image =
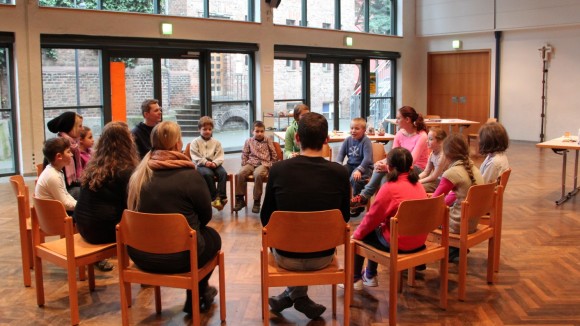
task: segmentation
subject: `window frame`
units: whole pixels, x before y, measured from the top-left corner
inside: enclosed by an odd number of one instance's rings
[[[14,50],[14,43],[15,39],[13,33],[0,32],[0,47],[6,48],[8,59],[6,64],[8,76],[8,86],[10,89],[8,93],[10,97],[10,108],[0,110],[0,112],[9,112],[11,118],[12,138],[11,144],[12,146],[12,157],[14,170],[12,172],[0,173],[0,177],[14,175],[20,173],[20,158],[19,141],[20,135],[18,127],[17,119],[16,98],[16,90]]]

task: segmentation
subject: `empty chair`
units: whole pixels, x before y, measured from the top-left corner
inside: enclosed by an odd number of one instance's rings
[[[408,270],[408,282],[411,286],[414,282],[414,267],[431,262],[440,261],[439,269],[440,275],[440,305],[443,309],[447,309],[448,270],[449,220],[449,209],[445,205],[443,195],[432,198],[402,201],[395,216],[390,219],[390,252],[380,250],[360,240],[351,240],[352,253],[365,257],[389,268],[389,325],[396,325],[397,298],[402,270]],[[442,227],[438,242],[427,242],[425,249],[412,253],[398,253],[398,236],[409,236],[428,233],[441,227]],[[349,288],[353,288],[352,279],[349,283]]]
[[[112,257],[116,254],[115,243],[95,245],[87,243],[80,234],[75,233],[72,218],[67,213],[62,203],[55,200],[33,198],[32,219],[33,247],[35,262],[35,274],[37,302],[40,307],[44,306],[45,300],[44,294],[42,261],[48,261],[67,270],[71,320],[71,324],[76,325],[80,322],[79,314],[76,272],[77,267],[88,266],[89,288],[92,292],[95,287],[94,271],[93,264],[104,259]],[[55,235],[65,237],[52,241],[45,241],[45,237]]]
[[[276,211],[272,214],[268,223],[262,230],[261,264],[262,310],[264,325],[269,325],[269,316],[268,291],[269,287],[292,286],[302,286],[332,284],[332,305],[333,315],[336,316],[336,284],[345,284],[352,279],[352,256],[350,252],[350,227],[344,220],[342,214],[338,209],[324,211],[310,212],[298,212]],[[311,271],[291,271],[279,267],[270,249],[275,248],[284,251],[302,253],[322,251],[344,245],[345,251],[342,267],[336,255],[331,264],[323,269]],[[344,296],[344,326],[349,325],[350,312],[349,307],[351,299],[351,288],[346,288]]]
[[[474,185],[470,187],[466,199],[461,203],[460,232],[459,234],[450,233],[449,238],[449,245],[453,247],[459,248],[459,285],[458,296],[459,300],[464,301],[465,297],[467,270],[467,255],[468,249],[487,240],[488,244],[487,273],[487,283],[494,283],[495,257],[497,252],[496,247],[498,240],[496,236],[496,223],[501,224],[501,214],[497,215],[497,202],[503,190],[503,186],[490,183],[491,184]],[[468,233],[469,221],[473,219],[478,219],[490,212],[490,225],[478,224],[476,231],[472,233]],[[441,230],[436,230],[431,233],[433,239],[439,241],[443,234]]]
[[[10,177],[10,182],[15,195],[16,195],[18,208],[18,219],[20,239],[22,266],[23,277],[24,285],[27,287],[31,286],[31,273],[30,271],[33,266],[32,237],[31,230],[31,210],[29,198],[29,191],[21,175],[15,175]]]
[[[160,286],[164,286],[192,290],[192,319],[194,325],[200,325],[199,299],[200,295],[198,285],[199,281],[213,271],[219,265],[219,279],[220,313],[221,321],[225,322],[226,317],[225,300],[225,286],[224,255],[222,251],[218,251],[216,255],[202,267],[198,268],[197,237],[195,230],[191,229],[183,214],[155,214],[143,213],[125,210],[121,221],[117,226],[117,253],[119,261],[119,279],[121,295],[121,304],[123,325],[129,325],[129,308],[131,304],[131,283],[152,284],[155,288],[156,313],[161,313],[161,299]],[[139,269],[129,261],[126,246],[145,252],[159,254],[166,254],[189,251],[190,262],[193,272],[170,274],[150,273]]]

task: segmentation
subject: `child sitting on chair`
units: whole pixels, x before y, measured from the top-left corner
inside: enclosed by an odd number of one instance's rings
[[[199,173],[201,174],[208,186],[212,200],[211,205],[215,208],[221,211],[226,203],[228,202],[226,190],[227,177],[227,173],[222,165],[224,161],[224,151],[220,142],[211,136],[214,128],[214,121],[208,116],[204,116],[200,118],[198,125],[200,133],[200,136],[192,140],[190,147],[190,153],[192,160],[195,164]],[[215,184],[214,177],[217,177],[217,190]]]
[[[90,159],[92,155],[92,149],[94,142],[93,134],[90,128],[86,126],[83,126],[83,130],[80,133],[79,146],[80,156],[80,160],[83,171],[86,168],[87,164]]]
[[[419,174],[419,181],[424,187],[427,192],[432,193],[437,188],[442,174],[445,169],[445,158],[441,150],[442,142],[447,136],[446,132],[443,129],[436,127],[430,129],[428,136],[427,143],[428,147],[431,151],[425,170]]]
[[[35,188],[35,197],[41,199],[59,200],[64,206],[70,216],[75,208],[77,202],[67,190],[64,177],[63,168],[71,163],[73,159],[73,155],[71,151],[69,139],[62,137],[58,137],[47,140],[44,144],[43,153],[46,159],[49,163],[40,175]]]
[[[265,124],[261,121],[255,121],[253,127],[253,133],[254,137],[247,139],[243,147],[242,154],[241,168],[237,176],[235,205],[233,210],[238,211],[246,206],[245,198],[247,190],[247,177],[253,174],[254,178],[254,188],[253,192],[254,204],[252,210],[253,213],[259,213],[264,179],[268,176],[269,170],[273,163],[279,159],[271,139],[265,137]]]
[[[505,152],[509,146],[509,138],[506,129],[500,123],[494,122],[488,122],[481,127],[479,131],[479,153],[482,155],[487,155],[480,167],[480,171],[483,177],[485,183],[489,183],[496,182],[499,177],[505,170],[509,169],[509,163]]]
[[[373,170],[373,153],[371,140],[365,135],[366,127],[366,121],[362,118],[352,119],[350,128],[351,136],[346,138],[341,147],[337,156],[337,162],[342,164],[345,157],[348,158],[345,166],[349,172],[352,191],[352,195],[355,196],[359,194],[370,177]],[[350,213],[351,217],[356,217],[365,209],[363,208],[353,208]]]
[[[381,250],[390,252],[390,238],[389,221],[396,213],[401,202],[405,200],[428,198],[423,186],[418,181],[418,176],[413,168],[413,156],[406,148],[399,147],[393,149],[388,153],[387,162],[387,182],[379,189],[376,198],[369,211],[364,217],[361,223],[352,235],[353,239],[361,240]],[[363,271],[364,257],[355,254],[354,263],[354,290],[362,290],[363,286],[376,287],[378,283],[376,278],[378,263],[369,260],[366,270]],[[412,236],[400,236],[398,240],[399,252],[404,253],[416,252],[425,248],[425,244],[428,234],[421,234]],[[418,266],[419,270],[425,267]]]

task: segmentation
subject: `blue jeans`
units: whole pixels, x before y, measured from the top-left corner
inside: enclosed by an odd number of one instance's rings
[[[227,173],[223,166],[218,166],[217,168],[213,169],[206,167],[198,167],[197,169],[206,182],[209,189],[212,201],[216,199],[216,197],[223,198],[227,198],[226,188],[227,178]],[[215,183],[214,176],[217,176],[218,181],[218,185],[217,190]]]
[[[350,183],[352,188],[352,192],[353,196],[358,195],[361,191],[365,185],[368,178],[371,177],[371,170],[367,169],[368,171],[364,173],[361,174],[361,178],[357,181],[353,179],[352,175],[355,170],[358,167],[347,164],[345,165],[344,165],[347,169],[349,173],[350,177]]]
[[[332,262],[334,255],[324,257],[316,258],[291,258],[280,255],[277,253],[276,249],[273,249],[274,258],[279,266],[287,270],[302,271],[320,270],[328,266]],[[292,287],[288,287],[285,291],[294,302],[297,298],[299,298],[307,296],[308,286],[294,286]]]

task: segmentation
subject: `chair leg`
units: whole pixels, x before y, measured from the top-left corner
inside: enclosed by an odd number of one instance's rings
[[[86,278],[85,266],[80,266],[79,268],[78,266],[79,275],[79,279],[80,281],[84,281]]]
[[[496,233],[494,236],[496,240],[495,241],[494,263],[494,270],[496,273],[499,272],[500,255],[501,235],[501,230],[502,226],[500,221],[502,220],[500,219],[496,219],[496,225],[494,226],[496,229]]]
[[[235,199],[236,198],[235,193],[235,184],[237,181],[237,175],[233,175],[231,173],[228,177],[232,176],[231,177],[230,186],[230,212],[231,214],[234,213]]]
[[[225,278],[225,266],[224,261],[225,263],[224,255],[223,251],[220,251],[218,258],[219,270],[219,274],[220,308],[220,317],[222,322],[226,322],[226,301]]]
[[[125,326],[129,325],[129,309],[130,305],[131,297],[130,291],[131,283],[121,282],[120,281],[121,302],[122,324]],[[126,289],[129,288],[129,290]]]
[[[69,289],[69,300],[71,320],[71,325],[78,325],[80,321],[79,313],[78,298],[78,292],[76,276],[76,267],[74,266],[74,262],[69,264],[67,270],[67,274]]]
[[[449,267],[448,258],[448,253],[446,253],[440,263],[440,305],[442,309],[447,309],[448,293],[448,265]]]
[[[407,278],[408,278],[407,283],[410,286],[415,286],[415,277],[416,279],[415,273],[415,269],[416,268],[412,267],[408,269]]]
[[[467,248],[464,246],[460,246],[459,270],[458,283],[459,283],[458,290],[458,299],[461,301],[465,301],[466,282],[467,274]]]
[[[389,289],[389,326],[396,326],[396,318],[397,304],[398,288],[400,287],[400,283],[401,279],[400,278],[401,272],[396,270],[391,269],[389,275],[390,280]]]
[[[331,285],[332,289],[332,313],[334,318],[336,318],[336,314],[337,302],[336,303],[337,293],[336,284],[333,284]]]
[[[264,265],[262,253],[260,256],[261,264],[260,263],[261,269],[261,293],[262,313],[263,325],[266,326],[270,325],[269,324],[269,314],[268,301],[267,303],[268,297],[268,286],[265,282],[265,278],[263,265],[263,263]]]
[[[21,238],[21,254],[22,262],[23,280],[25,287],[31,287],[31,274],[30,270],[32,269],[34,262],[32,249],[31,234],[30,230],[27,230],[25,238]]]
[[[43,279],[43,275],[42,262],[40,258],[39,257],[35,257],[35,282],[37,298],[37,303],[39,307],[40,307],[44,306],[45,300],[44,296]]]
[[[487,283],[489,284],[493,284],[494,282],[495,273],[496,265],[496,247],[497,243],[495,237],[489,239],[488,244],[488,249],[487,270]]]
[[[159,314],[161,313],[162,308],[161,299],[161,295],[160,286],[156,286],[154,287],[155,303],[156,313]]]
[[[89,285],[89,289],[90,291],[94,291],[95,287],[95,280],[94,271],[94,267],[92,264],[87,266],[88,270]]]

